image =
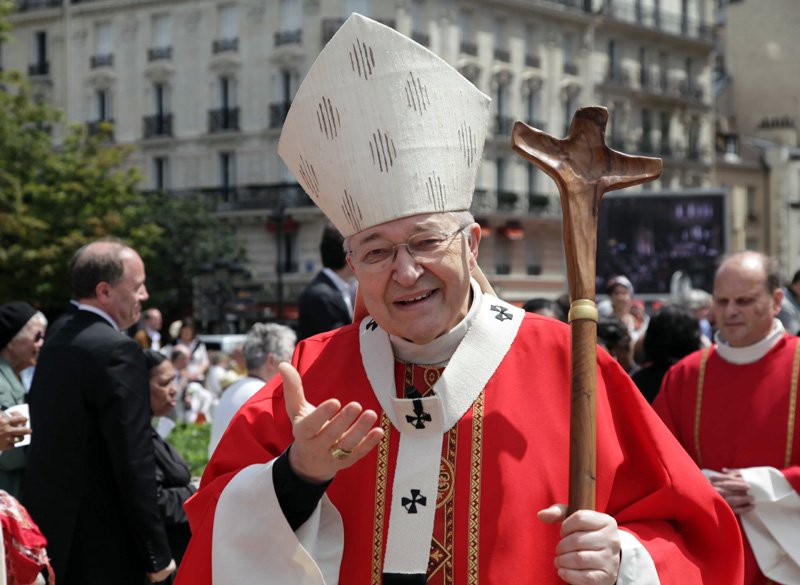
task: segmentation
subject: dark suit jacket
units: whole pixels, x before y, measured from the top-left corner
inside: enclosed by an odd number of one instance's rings
[[[320,271],[316,276],[306,287],[301,294],[298,301],[298,341],[319,333],[331,330],[351,323],[352,320],[347,305],[333,282],[324,272]]]
[[[47,339],[38,361],[29,397],[33,433],[23,492],[23,502],[48,540],[47,548],[59,585],[108,583],[142,585],[145,573],[160,570],[170,562],[170,550],[158,509],[154,452],[151,438],[148,376],[141,348],[131,339],[118,332],[102,317],[87,311],[78,311]]]

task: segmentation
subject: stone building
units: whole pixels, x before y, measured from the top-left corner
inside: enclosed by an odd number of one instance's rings
[[[249,254],[247,267],[261,289],[256,302],[274,312],[280,296],[287,306],[320,267],[317,248],[323,220],[275,154],[281,125],[298,85],[321,49],[349,13],[356,11],[386,23],[438,53],[493,98],[494,115],[472,209],[485,229],[480,264],[503,297],[521,302],[533,296],[556,296],[566,290],[558,196],[553,182],[511,151],[510,130],[516,119],[563,137],[576,108],[597,103],[609,108],[608,142],[623,151],[664,157],[664,177],[644,187],[649,192],[711,187],[715,135],[712,98],[713,8],[712,0],[179,0],[18,0],[11,40],[2,46],[2,66],[28,71],[37,95],[63,109],[69,122],[94,126],[103,121],[113,122],[114,141],[136,147],[132,162],[144,171],[143,188],[202,193],[215,201],[220,219],[236,229]],[[54,139],[63,137],[63,128],[54,128]]]

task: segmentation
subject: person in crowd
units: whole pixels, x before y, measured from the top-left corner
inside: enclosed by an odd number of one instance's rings
[[[298,299],[298,339],[304,339],[313,335],[340,327],[352,322],[353,314],[353,304],[351,296],[351,286],[352,272],[347,264],[341,235],[332,225],[325,225],[319,247],[323,268],[305,288]]]
[[[78,311],[53,335],[48,336],[40,354],[29,397],[33,432],[23,488],[23,502],[48,539],[48,551],[59,583],[89,585],[110,583],[140,585],[146,576],[152,582],[162,581],[175,570],[157,504],[154,455],[151,437],[148,375],[140,346],[119,331],[139,321],[142,302],[148,299],[143,261],[133,249],[119,241],[108,239],[85,244],[74,256],[70,278],[73,297],[80,302]]]
[[[630,280],[621,274],[607,280],[606,292],[608,296],[608,302],[609,309],[600,312],[607,316],[612,316],[621,320],[628,329],[634,346],[646,330],[648,317],[641,304],[635,303],[634,296],[634,288]]]
[[[14,301],[0,305],[0,407],[3,411],[26,403],[26,391],[21,378],[22,372],[36,364],[40,349],[43,344],[47,321],[43,314],[24,301]],[[0,454],[0,489],[4,490],[16,498],[20,497],[22,479],[27,458],[27,448],[22,446],[12,449],[7,449],[23,439],[30,431],[25,424],[27,417],[17,414],[12,420],[20,424],[19,433],[7,434],[0,438],[0,445],[7,450]]]
[[[155,431],[151,428],[151,436],[155,453],[157,493],[159,510],[165,527],[173,559],[179,565],[191,536],[188,520],[183,509],[184,502],[196,491],[189,468],[182,456]],[[175,385],[175,370],[170,360],[157,351],[144,349],[145,359],[149,374],[150,402],[153,416],[159,417],[166,416],[176,404],[177,396]],[[167,582],[172,583],[171,577]]]
[[[684,305],[692,312],[698,323],[701,333],[701,341],[704,347],[710,346],[713,335],[713,328],[710,319],[712,312],[713,298],[711,294],[704,290],[700,289],[691,289],[688,294]]]
[[[206,375],[205,383],[205,387],[213,396],[216,402],[221,395],[223,390],[222,386],[223,380],[229,369],[230,357],[227,353],[217,350],[209,351],[209,359],[210,365]]]
[[[763,254],[747,251],[730,256],[721,263],[714,277],[713,308],[718,329],[713,346],[693,353],[682,359],[667,372],[653,407],[739,518],[745,533],[745,585],[800,582],[800,531],[796,519],[800,513],[800,433],[797,429],[798,339],[786,333],[781,322],[776,319],[783,296],[776,262]]]
[[[644,366],[632,374],[632,379],[648,402],[652,404],[660,389],[663,378],[669,368],[682,358],[703,347],[702,336],[697,319],[690,310],[679,305],[670,304],[663,307],[651,317],[643,343],[644,354],[646,362]]]
[[[598,321],[597,332],[598,341],[620,365],[630,376],[638,370],[638,366],[634,360],[634,348],[632,339],[629,330],[621,320],[616,317],[613,316],[609,317],[603,317]]]
[[[175,411],[176,420],[192,423],[201,423],[212,419],[211,411],[214,404],[214,396],[201,383],[196,380],[191,372],[191,359],[189,347],[179,343],[173,347],[170,358],[176,373],[175,383],[179,398]]]
[[[800,332],[800,269],[793,276],[791,282],[783,288],[783,299],[781,303],[781,307],[777,317],[783,324],[786,331],[792,335],[798,335]]]
[[[156,308],[149,308],[144,312],[143,321],[143,327],[136,332],[133,339],[144,349],[152,349],[156,351],[160,350],[162,346],[161,331],[163,321],[161,312]]]
[[[353,13],[323,49],[295,97],[279,142],[279,154],[345,239],[348,263],[358,279],[363,306],[353,324],[300,341],[290,364],[279,364],[280,373],[238,410],[209,462],[197,493],[184,505],[194,532],[176,581],[181,585],[236,583],[473,583],[731,585],[741,579],[741,541],[734,515],[659,421],[621,368],[604,351],[598,354],[596,509],[566,513],[569,447],[569,328],[558,321],[527,313],[480,289],[485,278],[476,264],[482,229],[469,212],[489,115],[489,99],[433,53],[390,28]],[[337,126],[319,126],[320,102]]]
[[[175,343],[175,347],[181,346],[187,349],[189,356],[189,363],[185,370],[185,372],[190,381],[202,383],[209,367],[210,363],[206,346],[198,337],[197,329],[193,320],[189,319],[184,319],[181,323],[177,339]]]
[[[539,297],[527,301],[523,306],[523,310],[533,313],[553,318],[561,321],[565,320],[561,307],[555,300]]]
[[[287,326],[271,323],[256,323],[248,333],[243,349],[248,371],[247,375],[232,383],[224,392],[217,406],[212,423],[208,452],[210,458],[234,415],[242,405],[278,373],[278,365],[291,359],[296,341],[296,333]]]

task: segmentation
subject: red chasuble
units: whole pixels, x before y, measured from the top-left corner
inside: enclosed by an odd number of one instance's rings
[[[792,423],[793,432],[789,432],[792,364],[798,337],[785,335],[763,358],[752,364],[736,365],[723,360],[712,348],[706,362],[702,390],[697,387],[703,350],[693,353],[679,362],[668,371],[653,407],[687,451],[701,468],[716,470],[768,466],[780,470],[795,490],[800,492],[800,433]],[[770,582],[759,570],[750,547],[745,544],[745,584],[762,585]],[[702,396],[699,410],[697,397]],[[796,412],[790,422],[796,423]],[[786,466],[787,453],[790,462]]]
[[[471,408],[445,437],[432,551],[429,567],[429,584],[510,584],[561,585],[553,564],[560,526],[540,523],[535,513],[555,502],[566,502],[568,491],[569,381],[569,329],[553,320],[527,314],[512,347]],[[599,351],[597,509],[614,516],[621,528],[634,534],[654,559],[661,585],[738,585],[742,578],[741,543],[735,517],[647,405],[628,377],[604,351]],[[279,379],[258,392],[236,415],[207,468],[200,491],[185,505],[194,534],[177,579],[181,585],[211,584],[211,546],[215,507],[221,491],[239,470],[254,463],[264,463],[280,454],[292,440]],[[342,515],[345,545],[339,580],[342,585],[380,585],[399,434],[382,415],[386,438],[370,455],[337,475],[326,493]],[[307,399],[314,405],[333,395],[345,403],[353,401],[382,412],[367,380],[360,355],[357,326],[349,326],[301,342],[293,360],[302,376]]]

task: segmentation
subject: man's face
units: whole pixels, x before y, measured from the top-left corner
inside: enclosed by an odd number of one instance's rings
[[[425,261],[412,257],[405,246],[397,246],[395,259],[382,271],[370,271],[351,254],[346,257],[359,282],[359,291],[370,314],[381,327],[390,333],[419,344],[427,343],[447,332],[466,316],[469,307],[470,273],[476,264],[480,227],[474,223],[447,241],[446,247],[436,260]],[[357,251],[362,246],[369,246],[379,239],[396,244],[404,243],[413,235],[428,232],[452,233],[460,227],[453,215],[434,213],[407,217],[385,223],[355,234],[349,241],[350,250]]]
[[[160,311],[154,310],[147,313],[147,323],[150,328],[155,331],[160,331],[163,323],[162,318]]]
[[[114,285],[107,284],[103,296],[105,310],[115,321],[120,328],[124,329],[134,324],[139,320],[141,313],[141,306],[149,297],[145,284],[145,272],[144,265],[140,257],[131,250],[127,250],[122,253],[124,270],[122,278]]]
[[[615,310],[623,312],[628,312],[631,306],[632,299],[629,290],[624,285],[618,284],[613,287],[610,294],[611,303]]]
[[[715,277],[714,286],[713,313],[722,338],[733,347],[743,347],[751,345],[765,338],[771,330],[774,318],[778,313],[783,294],[779,288],[771,292],[766,289],[766,276],[759,260],[755,257],[746,256],[742,258],[734,258],[722,266]]]

